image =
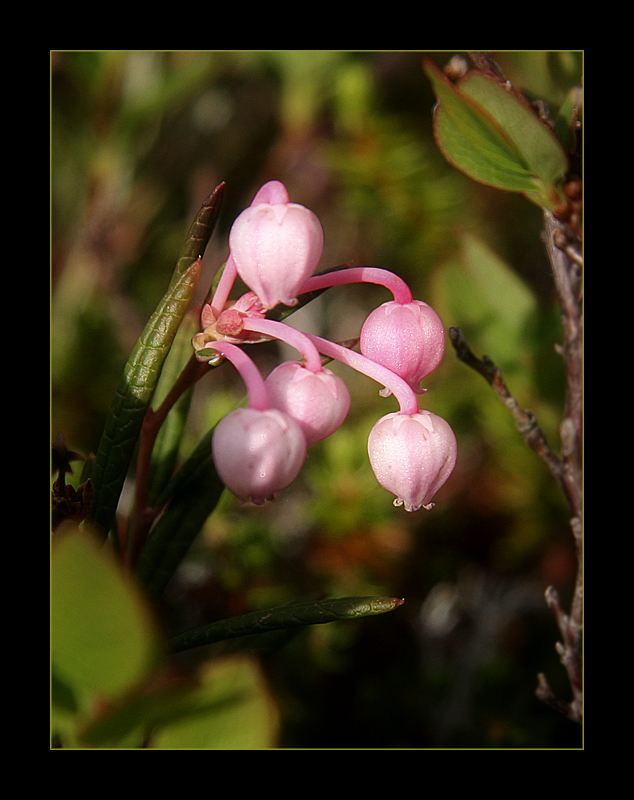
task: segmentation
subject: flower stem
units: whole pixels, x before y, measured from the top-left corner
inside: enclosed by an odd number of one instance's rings
[[[402,304],[411,303],[413,299],[410,289],[401,278],[387,270],[371,267],[354,267],[313,276],[306,281],[301,288],[299,294],[310,292],[333,286],[354,283],[372,283],[384,286],[392,293],[396,302]]]
[[[321,358],[318,350],[308,335],[284,323],[272,320],[252,318],[244,318],[244,330],[261,333],[291,345],[301,353],[306,362],[306,368],[315,373],[321,372],[322,367]]]
[[[249,407],[258,410],[267,410],[270,406],[267,390],[262,375],[252,359],[236,345],[226,342],[209,342],[205,349],[213,349],[220,353],[230,361],[238,371],[244,382],[247,389]]]
[[[211,308],[216,320],[224,308],[237,275],[237,271],[233,257],[229,255],[222,274],[219,281],[211,303]]]
[[[405,381],[389,369],[356,352],[312,334],[306,334],[320,352],[366,375],[384,386],[393,393],[399,403],[401,414],[412,415],[419,413],[418,399],[417,395]]]

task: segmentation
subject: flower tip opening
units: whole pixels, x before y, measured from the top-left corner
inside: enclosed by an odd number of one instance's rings
[[[261,204],[289,204],[290,198],[288,191],[283,183],[277,180],[271,180],[266,183],[258,190],[251,204],[252,207]]]
[[[241,213],[233,224],[229,236],[230,251],[237,273],[250,290],[256,294],[265,309],[270,309],[279,304],[290,306],[297,305],[297,297],[303,285],[314,272],[322,256],[324,243],[324,234],[320,221],[312,211],[299,204],[261,201]]]
[[[416,511],[422,508],[430,510],[434,507],[433,498],[450,476],[456,463],[457,447],[455,436],[448,423],[437,415],[422,410],[417,414],[411,415],[392,413],[381,418],[372,429],[368,441],[368,450],[371,466],[379,483],[395,496],[394,506],[404,505],[406,511]]]
[[[419,506],[413,506],[407,503],[401,498],[394,498],[393,504],[395,507],[399,507],[403,506],[406,511],[411,513],[419,511],[422,508],[429,511],[435,508],[435,503],[431,502],[427,504],[417,505]]]

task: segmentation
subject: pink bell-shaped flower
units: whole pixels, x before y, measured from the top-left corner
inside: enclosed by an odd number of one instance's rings
[[[271,181],[260,189],[252,205],[241,213],[232,226],[229,237],[230,250],[238,274],[244,282],[258,297],[265,308],[269,309],[280,303],[291,306],[297,304],[297,294],[307,279],[312,276],[322,255],[324,239],[322,226],[314,213],[302,205],[289,202],[285,187],[277,181]]]
[[[427,303],[415,300],[406,304],[390,301],[381,305],[368,316],[362,328],[360,338],[360,349],[363,355],[388,368],[404,379],[416,393],[421,394],[420,381],[434,370],[440,363],[444,354],[445,338],[443,324],[434,310]]]
[[[238,409],[228,414],[217,424],[212,440],[212,455],[219,476],[227,488],[241,500],[250,500],[254,503],[260,505],[293,482],[302,468],[306,455],[306,440],[298,423],[283,412],[272,408],[264,410],[249,407]]]
[[[271,406],[285,412],[296,420],[304,432],[308,446],[326,438],[339,428],[345,419],[350,406],[350,396],[344,381],[327,368],[314,373],[299,362],[285,362],[276,367],[269,375],[265,381]]]
[[[415,511],[421,508],[433,509],[432,498],[447,480],[454,468],[457,456],[457,445],[455,436],[449,424],[442,418],[428,411],[421,410],[418,414],[408,415],[396,412],[382,417],[374,426],[368,439],[368,451],[371,465],[379,484],[396,496],[394,505],[404,505],[406,510]]]

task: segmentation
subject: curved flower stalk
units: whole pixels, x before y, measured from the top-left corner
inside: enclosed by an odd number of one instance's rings
[[[343,269],[314,276],[308,279],[301,288],[300,294],[306,293],[338,285],[345,285],[353,283],[371,283],[384,286],[393,294],[394,299],[397,303],[404,304],[412,302],[412,295],[408,286],[401,278],[390,271],[374,267],[349,267]]]
[[[343,346],[309,333],[307,336],[324,355],[337,360],[358,372],[362,373],[384,386],[384,395],[394,394],[400,406],[400,413],[413,414],[418,412],[418,400],[411,388],[402,378],[387,368],[362,355]]]
[[[407,511],[416,511],[423,508],[430,511],[433,507],[432,498],[445,483],[454,469],[457,457],[457,442],[450,425],[442,418],[428,411],[419,409],[416,395],[412,387],[403,379],[385,367],[340,345],[336,345],[318,337],[309,336],[322,352],[384,384],[387,393],[395,395],[400,405],[400,410],[382,417],[372,429],[368,442],[368,452],[371,466],[378,482],[395,496],[394,505],[399,506],[403,505]]]
[[[235,410],[224,417],[217,425],[212,440],[212,453],[217,472],[224,483],[239,499],[260,505],[293,482],[299,473],[306,457],[306,441],[300,426],[292,417],[277,409],[270,407],[266,388],[263,380],[253,361],[236,346],[229,343],[216,343],[209,348],[216,350],[232,362],[243,378],[249,394],[249,407]]]
[[[311,278],[302,286],[302,293],[330,286],[361,282],[379,284],[390,290],[394,299],[383,304],[369,315],[362,328],[360,339],[360,349],[365,356],[387,367],[406,380],[418,394],[423,393],[419,382],[436,369],[443,357],[445,345],[445,334],[443,324],[434,310],[426,303],[413,299],[408,286],[403,280],[389,271],[370,267],[347,268]]]

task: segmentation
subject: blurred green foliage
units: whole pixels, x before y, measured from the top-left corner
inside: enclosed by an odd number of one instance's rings
[[[421,66],[425,54],[442,68],[454,52],[384,51],[66,51],[52,53],[52,424],[77,452],[94,452],[127,355],[166,287],[189,226],[202,201],[221,180],[227,183],[221,220],[206,253],[196,302],[201,302],[226,255],[229,226],[264,181],[275,178],[287,184],[291,198],[318,213],[327,237],[322,269],[349,262],[391,269],[409,282],[415,297],[430,302],[447,325],[462,328],[475,352],[489,355],[503,370],[508,385],[523,407],[532,409],[556,450],[563,397],[563,370],[554,345],[560,340],[559,315],[541,238],[541,212],[527,200],[473,183],[444,161],[432,137],[433,92]],[[577,747],[581,732],[533,698],[537,671],[547,671],[553,687],[568,691],[554,648],[558,633],[542,598],[551,582],[566,596],[573,582],[574,558],[565,503],[546,468],[521,440],[508,413],[482,378],[457,361],[448,343],[444,364],[428,379],[424,405],[449,420],[460,442],[457,472],[439,494],[433,512],[408,515],[376,484],[367,460],[366,437],[377,418],[397,407],[370,380],[334,365],[348,384],[354,402],[347,423],[330,439],[314,447],[297,483],[264,508],[242,507],[226,494],[167,592],[162,613],[173,633],[227,616],[322,594],[404,596],[405,606],[384,617],[310,628],[260,659],[280,715],[280,747]],[[542,98],[556,111],[570,88],[581,83],[581,52],[513,51],[494,53],[504,74],[532,98]],[[357,336],[365,315],[388,297],[378,286],[332,288],[296,317],[318,335],[341,340]],[[216,370],[196,387],[180,457],[186,457],[217,418],[243,397],[243,388],[230,369]],[[267,372],[280,356],[276,344],[254,347],[254,357]]]

